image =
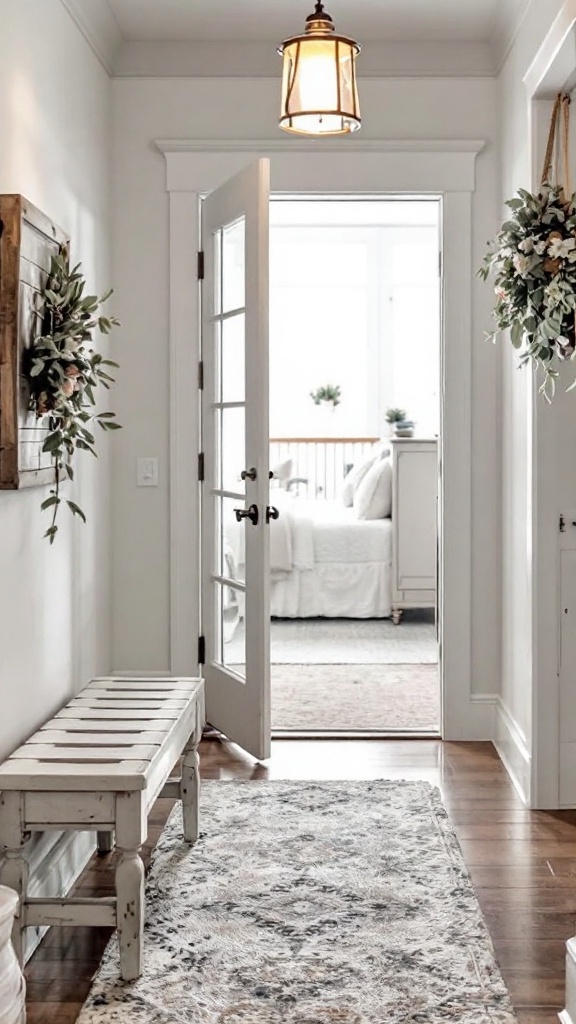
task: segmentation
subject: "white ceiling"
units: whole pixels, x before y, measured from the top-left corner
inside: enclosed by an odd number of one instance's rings
[[[276,76],[278,72],[277,44],[287,37],[302,32],[306,17],[314,7],[314,0],[61,0],[111,75],[124,76]],[[352,36],[362,45],[361,77],[404,75],[489,76],[498,70],[529,5],[544,0],[326,0],[326,10],[332,15],[338,32]]]
[[[126,41],[174,41],[203,42],[223,40],[256,41],[280,41],[287,36],[301,32],[306,18],[313,8],[313,0],[107,0]],[[489,41],[497,27],[499,10],[503,5],[503,0],[326,0],[325,8],[332,15],[337,31],[351,34],[360,41]]]

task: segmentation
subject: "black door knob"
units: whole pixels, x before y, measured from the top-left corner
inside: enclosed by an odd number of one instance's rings
[[[268,506],[266,513],[266,522],[269,523],[271,519],[273,520],[277,520],[280,514],[278,509],[273,506]]]
[[[243,509],[235,508],[234,511],[238,522],[240,522],[244,519],[248,518],[253,525],[257,525],[259,518],[258,508],[255,504],[251,504],[248,509]]]

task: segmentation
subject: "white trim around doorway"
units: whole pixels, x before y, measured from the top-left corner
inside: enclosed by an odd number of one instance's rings
[[[525,796],[530,807],[549,809],[576,807],[576,779],[573,756],[574,742],[563,741],[561,728],[563,704],[562,683],[560,668],[560,624],[561,618],[559,506],[555,468],[559,433],[554,406],[548,409],[537,392],[538,382],[534,374],[530,396],[528,433],[530,462],[531,544],[533,558],[530,575],[532,612],[531,648],[531,734],[526,742],[530,752]],[[540,180],[541,160],[545,150],[553,101],[557,92],[573,92],[576,85],[576,0],[565,0],[524,77],[526,100],[529,106],[529,149],[532,166],[532,187],[537,190]]]
[[[490,739],[495,735],[497,698],[476,700],[472,692],[472,510],[471,505],[472,449],[471,399],[472,387],[472,197],[475,187],[475,159],[485,143],[476,140],[392,141],[345,144],[285,141],[160,140],[155,143],[165,157],[170,209],[170,528],[171,672],[193,676],[197,671],[198,601],[199,497],[196,462],[199,440],[198,403],[194,401],[199,351],[199,319],[196,258],[199,235],[199,200],[257,157],[270,156],[272,193],[329,195],[438,196],[442,199],[443,303],[443,397],[440,464],[441,469],[440,536],[451,540],[440,551],[442,717],[443,739]]]

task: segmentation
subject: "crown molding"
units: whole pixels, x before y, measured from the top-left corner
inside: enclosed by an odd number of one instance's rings
[[[74,22],[109,75],[113,75],[117,53],[123,41],[123,37],[115,17],[107,2],[101,3],[86,3],[86,0],[61,0],[62,4]]]
[[[145,42],[125,41],[117,21],[107,1],[88,3],[84,0],[61,0],[62,4],[108,73],[115,77],[271,77],[279,73],[279,61],[274,43],[222,41],[216,42],[161,41]],[[368,41],[363,45],[359,70],[362,78],[427,77],[493,77],[502,68],[532,0],[500,0],[495,27],[489,42],[472,42]]]
[[[491,35],[489,44],[491,49],[494,67],[494,73],[498,74],[502,69],[510,52],[530,7],[532,0],[500,0],[497,9],[495,25]]]
[[[471,139],[393,140],[389,139],[381,140],[342,138],[333,141],[317,139],[303,140],[291,137],[270,139],[158,139],[153,142],[158,150],[165,155],[171,153],[211,153],[234,152],[240,153],[275,152],[341,152],[388,153],[480,153],[485,145],[485,140]]]

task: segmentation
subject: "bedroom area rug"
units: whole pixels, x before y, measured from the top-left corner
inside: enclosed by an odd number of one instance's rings
[[[439,689],[438,666],[434,664],[383,665],[371,664],[320,665],[310,664],[272,664],[271,669],[271,693],[272,729],[280,731],[373,731],[377,732],[400,731],[437,732],[439,728]]]
[[[514,1024],[515,1017],[457,841],[438,791],[425,782],[235,782],[211,781],[203,784],[200,840],[192,849],[181,840],[180,807],[175,808],[154,852],[147,886],[143,977],[132,983],[120,982],[116,940],[111,940],[77,1024],[410,1024]]]
[[[271,620],[271,659],[274,664],[431,664],[438,661],[438,647],[433,616],[426,610],[407,610],[400,625],[396,626],[389,620],[318,619]],[[238,625],[230,642],[225,645],[228,664],[243,661],[245,650],[245,626],[242,620]]]
[[[438,733],[440,713],[440,693],[438,673],[438,648],[433,610],[406,610],[402,623],[398,627],[388,620],[313,619],[303,620],[271,620],[271,693],[272,727],[276,732],[369,732]],[[231,641],[226,646],[226,665],[244,672],[245,633],[244,622],[240,622]]]

